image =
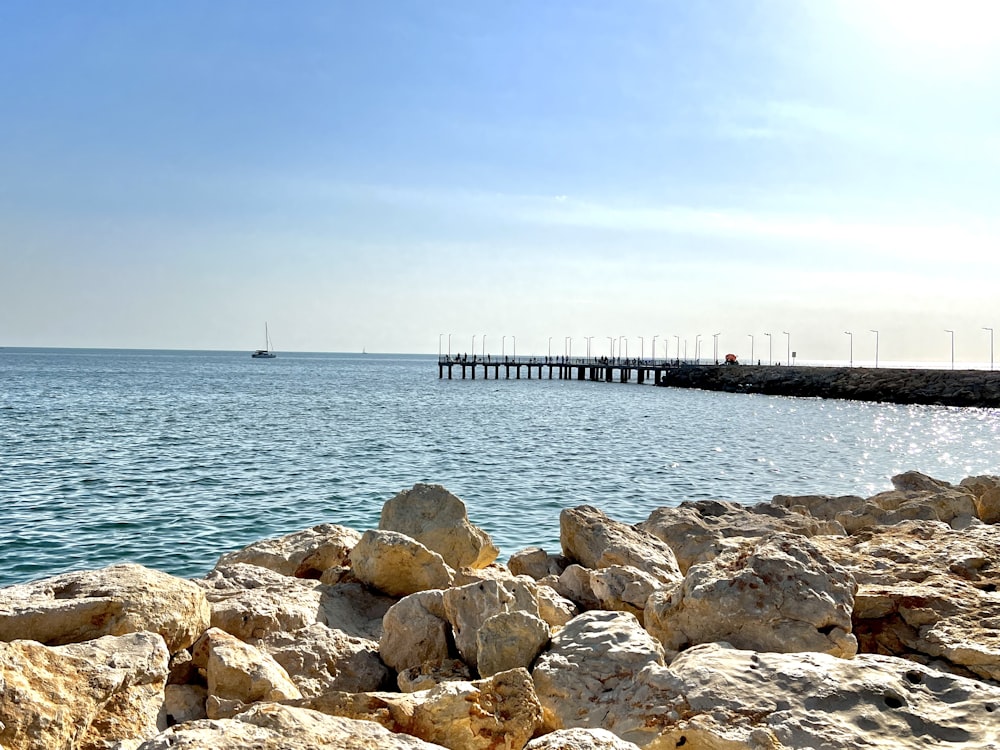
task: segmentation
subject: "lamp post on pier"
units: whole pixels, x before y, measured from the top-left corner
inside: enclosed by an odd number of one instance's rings
[[[474,333],[472,336],[472,344],[471,351],[473,355],[473,362],[475,362],[475,344],[476,336]],[[475,370],[473,367],[473,372],[475,372]]]
[[[791,361],[790,336],[790,333],[784,330],[783,333],[786,337],[787,345],[787,363],[790,367]]]
[[[439,337],[439,360],[441,359],[442,351],[442,342],[444,334],[440,332]]]
[[[875,329],[870,329],[871,332],[875,333],[875,368],[878,369],[879,357],[879,331]]]
[[[609,343],[610,349],[610,359],[613,360],[614,358],[614,337],[608,336]]]
[[[644,357],[644,338],[643,336],[639,336],[640,342],[640,359],[641,361]]]
[[[513,343],[513,356],[516,363],[516,336],[512,335]]]
[[[482,339],[482,348],[483,352],[482,357],[483,357],[483,361],[485,361],[486,355],[486,334],[483,334]]]
[[[695,364],[700,364],[700,342],[701,334],[697,334],[695,338]]]
[[[623,335],[619,338],[624,340],[624,358],[627,362],[628,356],[628,338]],[[620,344],[619,349],[620,355],[622,352],[621,345]]]
[[[551,337],[548,337],[548,356],[551,360],[551,342],[553,337],[549,336]]]
[[[681,356],[680,339],[680,335],[674,335],[676,342],[676,358],[679,362]]]
[[[448,354],[449,360],[451,357],[451,338],[452,334],[448,332]]]
[[[954,370],[954,330],[945,329],[945,332],[949,333],[951,337],[951,369]]]
[[[656,350],[655,346],[658,335],[653,335],[651,343],[651,355],[655,365],[656,354]]]
[[[591,354],[591,342],[594,336],[587,336],[589,337],[584,337],[587,342],[587,353],[586,355],[589,360]]]
[[[853,368],[853,333],[849,331],[845,331],[844,333],[849,336],[850,343],[849,354],[849,367]]]
[[[993,367],[994,361],[994,329],[991,327],[983,327],[983,330],[989,331],[990,335],[990,369],[991,371],[995,368]]]
[[[773,364],[772,349],[772,345],[773,341],[771,333],[766,332],[764,335],[768,338],[769,362],[769,366]]]
[[[754,362],[754,338],[753,334],[749,334],[750,342],[751,346],[750,363],[752,366]]]
[[[718,337],[720,336],[721,332],[712,335],[713,337],[713,356],[715,363],[718,364]]]
[[[571,357],[572,341],[572,337],[566,336],[564,339],[564,354],[567,358]]]

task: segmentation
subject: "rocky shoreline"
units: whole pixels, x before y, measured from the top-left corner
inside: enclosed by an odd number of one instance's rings
[[[803,397],[814,397],[896,403],[999,408],[1000,404],[1000,371],[831,367],[722,365],[718,366],[690,365],[667,369],[661,373],[657,385],[720,391]]]
[[[560,551],[518,550],[504,566],[490,537],[468,520],[463,502],[438,485],[417,485],[385,502],[378,529],[360,532],[330,523],[227,553],[204,579],[186,580],[135,565],[118,565],[0,589],[0,750],[236,750],[350,749],[563,750],[850,748],[1000,748],[1000,476],[970,477],[954,485],[912,471],[893,478],[894,489],[872,497],[782,496],[754,506],[706,500],[656,509],[642,524],[626,525],[585,504],[560,513]]]

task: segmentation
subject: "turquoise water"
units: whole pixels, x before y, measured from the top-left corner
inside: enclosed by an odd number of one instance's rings
[[[558,510],[588,502],[622,521],[638,522],[657,506],[713,497],[754,504],[777,494],[872,494],[890,487],[889,476],[913,468],[950,481],[981,473],[1000,473],[1000,413],[988,410],[874,404],[689,391],[635,385],[551,380],[439,380],[434,356],[282,354],[275,360],[252,360],[247,352],[203,352],[0,349],[0,586],[70,570],[133,561],[186,577],[205,574],[221,553],[260,539],[330,521],[363,530],[376,526],[383,501],[418,482],[442,483],[466,502],[471,520],[491,533],[504,556],[532,544],[558,551]]]

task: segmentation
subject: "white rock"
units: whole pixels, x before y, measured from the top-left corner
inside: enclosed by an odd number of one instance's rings
[[[428,590],[415,593],[403,598],[388,610],[383,620],[383,631],[379,644],[379,650],[382,661],[390,667],[400,672],[426,663],[437,664],[449,658],[449,638],[452,630],[444,612],[444,592],[439,590]]]
[[[443,597],[445,615],[452,628],[455,644],[462,659],[471,667],[478,667],[478,632],[485,622],[496,614],[512,612],[524,612],[537,618],[539,613],[534,584],[520,578],[509,581],[486,581],[446,590]]]
[[[444,561],[442,557],[412,538],[397,532],[369,529],[351,552],[352,569],[359,580],[388,595],[402,597],[422,590],[447,588],[453,583],[454,572]]]
[[[477,632],[477,665],[479,674],[483,677],[489,677],[498,673],[521,667],[527,669],[531,667],[535,659],[549,643],[550,630],[547,624],[540,618],[522,611],[499,613],[487,618]]]
[[[269,655],[218,628],[210,628],[192,648],[193,663],[206,671],[209,695],[224,700],[235,700],[245,704],[260,701],[274,701],[301,698],[301,694],[284,669]]]
[[[321,524],[311,528],[276,538],[261,540],[239,550],[224,554],[220,557],[217,567],[225,567],[240,563],[256,565],[273,570],[284,575],[306,578],[317,578],[328,569],[347,565],[350,551],[362,537],[360,533],[347,527],[330,524]]]

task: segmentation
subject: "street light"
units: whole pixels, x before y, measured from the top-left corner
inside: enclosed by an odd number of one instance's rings
[[[550,359],[551,357],[551,344],[552,336],[548,337],[548,355]]]
[[[788,351],[787,359],[787,363],[790,367],[791,360],[790,339],[790,333],[786,331],[783,331],[783,334],[786,335],[787,347],[787,353]]]
[[[564,339],[564,355],[567,357],[571,357],[572,341],[572,337],[566,336]]]
[[[450,332],[448,335],[448,352],[449,360],[451,357],[451,338],[452,334]]]
[[[472,345],[471,349],[473,356],[473,363],[475,360],[475,344],[476,334],[472,335]]]
[[[700,342],[701,334],[697,334],[695,338],[695,364],[700,364]]]
[[[994,353],[994,329],[990,327],[983,327],[983,330],[989,331],[990,335],[990,370],[993,371]]]
[[[586,355],[589,360],[591,354],[591,342],[594,336],[587,336],[589,337],[584,337],[587,342],[587,353]]]
[[[482,357],[485,362],[486,352],[486,334],[484,334],[482,338],[482,347],[483,353]]]
[[[713,334],[713,357],[716,364],[718,364],[718,338],[721,332]]]
[[[768,337],[769,361],[769,366],[773,363],[772,355],[772,345],[773,341],[771,332],[763,334]]]
[[[501,357],[505,360],[505,343],[506,335],[505,335],[503,336],[502,337],[502,353]]]
[[[628,356],[628,338],[623,335],[623,336],[620,337],[624,339],[624,357],[627,362]],[[621,349],[620,347],[620,351],[621,353]]]
[[[679,361],[681,357],[680,339],[680,335],[673,335],[676,340],[676,359]]]
[[[512,334],[513,344],[513,356],[516,363],[516,336]]]
[[[653,335],[651,343],[651,355],[655,365],[656,354],[656,350],[655,345],[658,335]]]
[[[750,363],[752,366],[754,362],[754,338],[753,334],[749,334],[750,342],[751,346]]]
[[[845,331],[844,333],[849,336],[850,341],[849,356],[849,367],[853,367],[853,333],[849,331]]]
[[[614,337],[608,336],[609,343],[610,349],[610,357],[613,361],[614,357],[614,341],[615,341]]]
[[[641,361],[644,357],[644,337],[642,336],[637,336],[640,340],[640,359]]]
[[[879,355],[879,331],[875,329],[870,329],[871,332],[875,333],[875,368],[878,369]]]
[[[945,331],[951,335],[951,369],[954,369],[954,330],[945,329]]]
[[[444,334],[440,332],[439,337],[439,359],[441,358],[442,352],[442,341]]]

